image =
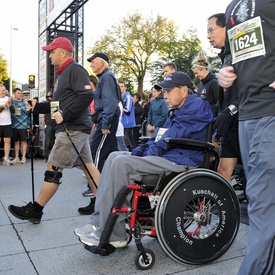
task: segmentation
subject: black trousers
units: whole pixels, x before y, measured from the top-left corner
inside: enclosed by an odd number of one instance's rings
[[[100,120],[97,126],[97,128],[90,144],[92,157],[95,165],[101,174],[101,172],[104,164],[110,153],[114,151],[118,151],[116,136],[117,127],[118,127],[119,118],[118,116],[114,116],[114,117],[110,124],[109,129],[111,133],[106,135],[102,135],[102,120]]]
[[[136,146],[134,138],[133,129],[135,128],[124,128],[124,134],[125,142],[128,147],[130,152],[132,152],[132,151]]]
[[[55,139],[55,131],[53,126],[51,125],[46,125],[45,132],[44,130],[45,136],[45,159],[47,160],[54,143]]]

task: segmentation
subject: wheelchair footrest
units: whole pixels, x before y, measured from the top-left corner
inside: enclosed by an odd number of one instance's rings
[[[84,248],[89,251],[93,253],[93,254],[97,254],[101,256],[107,256],[113,253],[116,249],[114,246],[108,243],[109,244],[99,244],[99,246],[92,246],[84,245]]]

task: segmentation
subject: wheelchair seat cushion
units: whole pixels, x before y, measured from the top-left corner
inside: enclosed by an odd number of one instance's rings
[[[157,184],[160,179],[160,175],[158,174],[152,174],[148,175],[145,175],[143,176],[141,181],[137,183],[144,185],[150,189],[150,187],[152,188],[156,187]],[[161,178],[161,183],[159,187],[159,191],[160,191],[165,187],[167,183],[177,175],[180,173],[168,171],[165,171],[165,176]]]
[[[159,175],[155,174],[151,174],[149,175],[145,175],[143,176],[141,182],[140,180],[140,184],[142,184],[149,187],[150,186],[154,186],[152,187],[156,186],[159,179]]]

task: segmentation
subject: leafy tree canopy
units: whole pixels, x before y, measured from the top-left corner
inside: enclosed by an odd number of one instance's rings
[[[6,83],[9,77],[8,76],[8,65],[7,61],[3,59],[3,55],[0,54],[0,84],[2,84],[6,85]]]
[[[174,21],[170,20],[159,15],[155,18],[152,16],[145,18],[138,12],[126,17],[117,25],[112,26],[110,30],[107,30],[106,34],[102,35],[86,53],[91,55],[95,52],[100,51],[106,53],[109,57],[111,70],[114,72],[118,79],[122,79],[127,85],[129,91],[134,92],[134,86],[138,86],[138,93],[143,96],[144,90],[144,82],[153,84],[163,80],[162,67],[166,62],[174,62],[177,66],[178,70],[186,72],[193,78],[193,73],[191,69],[191,65],[193,60],[201,48],[201,42],[198,37],[197,30],[192,28],[180,37],[178,33],[179,27],[175,25]]]

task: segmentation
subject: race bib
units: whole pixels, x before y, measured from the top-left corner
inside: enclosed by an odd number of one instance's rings
[[[15,108],[15,111],[14,115],[19,115],[20,117],[21,113],[21,108]]]
[[[234,64],[241,61],[259,56],[265,55],[266,51],[263,36],[263,31],[260,17],[258,16],[242,23],[234,27],[228,31],[228,39],[229,39],[232,58],[232,64]]]
[[[169,128],[159,128],[158,132],[156,136],[155,141],[158,141],[162,136],[168,129]]]

